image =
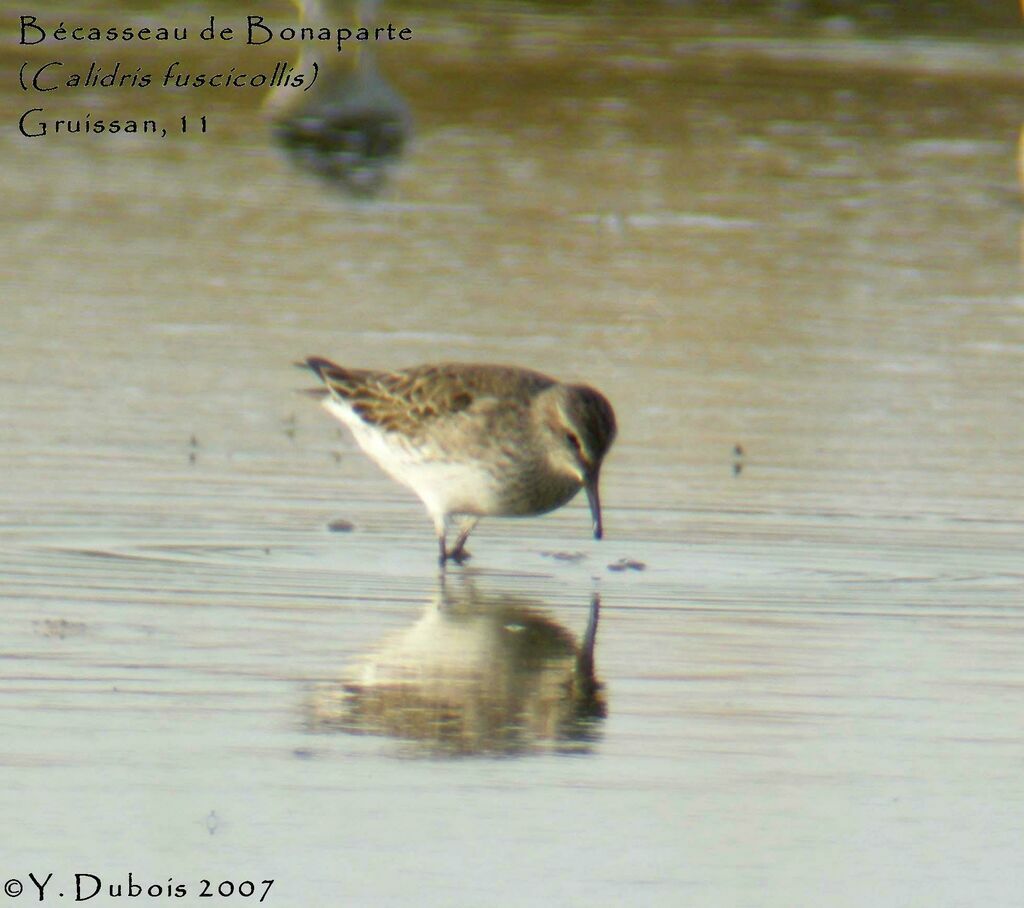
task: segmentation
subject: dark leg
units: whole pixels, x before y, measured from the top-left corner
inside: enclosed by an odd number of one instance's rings
[[[443,533],[438,537],[439,545],[439,564],[442,569],[446,566],[447,559],[450,557],[446,548],[446,543],[445,536]]]
[[[455,545],[452,551],[448,556],[451,560],[460,565],[466,561],[471,557],[470,553],[466,551],[465,546],[467,540],[470,534],[478,522],[478,518],[469,518],[464,524],[456,539]]]

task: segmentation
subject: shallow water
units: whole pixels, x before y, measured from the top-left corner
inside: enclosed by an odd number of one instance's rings
[[[408,8],[420,40],[381,55],[381,68],[413,110],[413,139],[377,201],[353,201],[298,171],[273,144],[259,91],[202,96],[61,95],[62,112],[136,104],[166,118],[206,110],[213,128],[204,138],[52,137],[30,141],[3,131],[0,336],[0,598],[6,620],[0,667],[0,808],[7,876],[53,872],[70,896],[74,872],[184,884],[195,899],[202,879],[276,879],[267,904],[1011,905],[1021,889],[1024,593],[1024,302],[1016,154],[1021,124],[1021,49],[997,36],[928,39],[670,16],[525,14],[503,6],[463,12]],[[485,521],[475,533],[471,566],[438,579],[431,526],[418,502],[378,472],[320,410],[292,392],[306,381],[289,363],[314,352],[357,365],[403,366],[438,358],[512,362],[595,384],[616,404],[621,434],[603,473],[607,539],[590,541],[585,502],[535,521]],[[15,80],[22,53],[3,49],[0,112],[8,122],[26,106]],[[231,55],[190,46],[192,66],[221,66]]]

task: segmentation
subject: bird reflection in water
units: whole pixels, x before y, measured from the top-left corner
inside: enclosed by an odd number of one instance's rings
[[[307,725],[312,732],[338,731],[395,737],[409,744],[416,753],[429,756],[516,755],[547,751],[576,753],[589,751],[598,737],[607,706],[593,665],[600,602],[596,593],[591,601],[587,626],[581,641],[534,603],[510,596],[479,596],[468,583],[455,592],[443,587],[416,624],[382,644],[343,682],[316,686],[307,703]]]
[[[296,96],[279,91],[270,100],[275,137],[296,164],[352,195],[365,198],[375,195],[384,183],[389,167],[400,158],[411,131],[411,115],[407,103],[378,71],[372,42],[355,42],[342,54],[316,56],[321,71],[314,87]],[[302,22],[315,26],[337,21],[351,5],[330,0],[295,0]],[[355,8],[359,26],[374,30],[377,3],[373,0],[359,0]],[[307,73],[312,67],[312,57],[304,57],[296,68]]]

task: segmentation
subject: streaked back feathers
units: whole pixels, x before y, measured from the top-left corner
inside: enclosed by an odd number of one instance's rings
[[[451,363],[419,366],[395,371],[378,371],[345,368],[321,357],[310,357],[304,364],[322,379],[325,391],[347,402],[364,421],[385,431],[393,431],[416,435],[432,423],[472,409],[487,409],[504,399],[526,404],[540,391],[556,383],[553,379],[538,373],[506,366]]]

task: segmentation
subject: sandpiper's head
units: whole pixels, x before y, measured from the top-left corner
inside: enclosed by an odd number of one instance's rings
[[[592,515],[595,538],[600,539],[603,533],[598,483],[602,461],[610,448],[617,431],[613,409],[605,397],[593,388],[581,385],[564,385],[558,384],[548,389],[539,396],[538,407],[542,428],[549,438],[548,455],[551,466],[560,473],[572,476],[586,490]]]

